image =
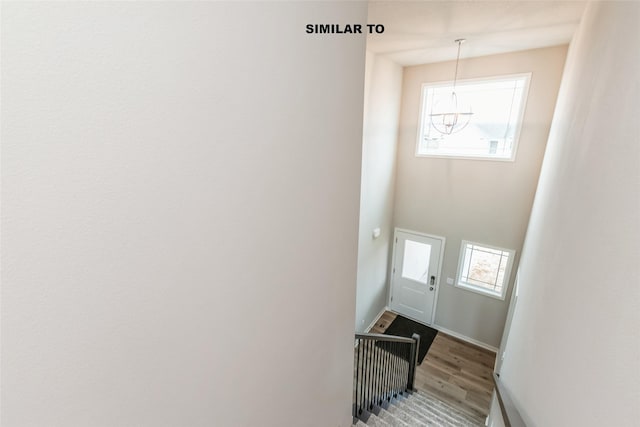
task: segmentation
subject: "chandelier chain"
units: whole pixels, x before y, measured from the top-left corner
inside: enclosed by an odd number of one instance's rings
[[[453,90],[455,92],[457,80],[458,71],[458,67],[460,55],[461,45],[465,40],[466,39],[457,39],[456,41],[458,44],[457,56],[456,61],[454,77]]]

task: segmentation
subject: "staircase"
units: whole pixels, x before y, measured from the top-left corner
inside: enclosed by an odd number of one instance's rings
[[[484,419],[463,412],[427,393],[422,391],[415,391],[391,402],[386,409],[381,408],[378,414],[371,413],[367,421],[359,420],[353,425],[358,426],[407,427],[429,426],[450,427],[484,426]]]
[[[356,334],[354,354],[354,381],[353,414],[355,426],[411,427],[424,426],[452,427],[465,426],[484,426],[484,419],[461,411],[424,391],[418,390],[414,385],[420,337],[416,334],[411,338],[377,334]]]

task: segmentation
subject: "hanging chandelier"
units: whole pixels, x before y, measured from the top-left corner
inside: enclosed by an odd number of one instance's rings
[[[441,100],[435,103],[432,108],[431,113],[429,114],[432,126],[435,130],[444,135],[449,135],[460,131],[467,126],[473,114],[471,107],[463,104],[458,99],[456,92],[456,87],[461,44],[467,39],[456,39],[455,41],[458,45],[453,87],[450,97]]]

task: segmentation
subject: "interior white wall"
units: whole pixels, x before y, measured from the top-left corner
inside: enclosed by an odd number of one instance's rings
[[[283,426],[297,423],[319,427],[351,425],[352,366],[365,47],[364,35],[322,36],[304,34],[308,22],[366,22],[365,2],[260,3],[208,2],[3,2],[2,7],[2,426]]]
[[[502,413],[500,409],[498,398],[496,393],[494,389],[490,405],[490,412],[486,423],[487,427],[506,427]]]
[[[446,278],[456,278],[461,241],[468,240],[516,250],[516,263],[519,257],[535,192],[567,50],[566,45],[460,60],[459,79],[487,77],[520,73],[532,73],[516,160],[511,162],[415,157],[415,151],[420,115],[421,87],[423,83],[452,80],[456,61],[404,67],[401,120],[399,136],[394,221],[394,226],[446,237],[446,243],[435,322],[438,326],[493,347],[499,346],[510,299],[511,286],[516,269],[512,270],[509,290],[504,301],[482,295],[446,284]]]
[[[640,131],[638,123],[639,102],[640,42],[637,25],[640,18],[640,4],[632,2],[595,2],[589,5],[571,45],[520,265],[520,289],[500,377],[512,394],[529,426],[627,426],[636,425],[640,417],[640,286],[639,260],[640,256]]]
[[[394,194],[396,154],[402,80],[402,67],[383,57],[367,51],[366,58],[365,89],[365,103],[363,125],[362,164],[358,257],[356,322],[356,331],[364,331],[386,305],[388,288],[388,261],[393,233],[392,221]],[[377,239],[372,238],[374,228],[380,228],[381,234]]]

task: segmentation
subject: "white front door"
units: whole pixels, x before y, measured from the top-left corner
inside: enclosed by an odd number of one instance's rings
[[[394,244],[394,256],[392,269],[390,305],[391,309],[405,316],[426,324],[432,324],[433,317],[439,279],[440,262],[445,239],[437,237],[404,231],[396,230]]]

